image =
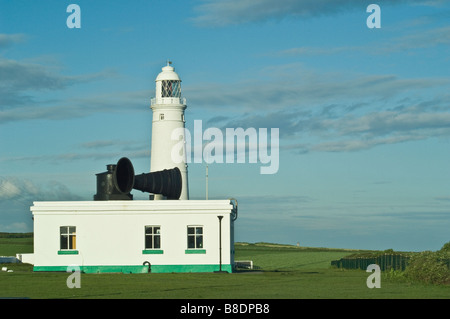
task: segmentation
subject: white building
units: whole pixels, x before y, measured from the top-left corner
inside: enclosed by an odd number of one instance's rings
[[[119,161],[117,165],[108,165],[108,172],[97,174],[97,194],[94,201],[34,202],[30,209],[34,220],[34,254],[20,254],[23,262],[33,262],[34,271],[67,271],[69,266],[78,266],[83,273],[111,272],[138,273],[232,271],[234,264],[234,222],[237,217],[237,202],[233,200],[188,200],[187,163],[174,163],[170,155],[171,146],[181,141],[171,141],[171,132],[175,129],[184,129],[184,111],[186,107],[185,99],[181,97],[180,80],[173,67],[166,65],[156,79],[156,95],[151,104],[153,112],[152,131],[151,172],[178,167],[181,173],[182,186],[179,200],[134,200],[128,189],[128,182],[134,183],[134,171],[130,176],[118,173],[119,163],[128,164],[128,160]],[[115,178],[119,175],[126,178],[126,192],[118,191],[120,182]],[[128,173],[133,171],[131,163],[125,168]],[[165,199],[165,197],[155,193],[155,199]]]
[[[34,271],[66,271],[68,266],[73,265],[79,266],[81,271],[87,273],[107,272],[146,273],[149,269],[153,273],[176,272],[201,272],[224,271],[231,272],[234,264],[234,221],[237,216],[237,209],[231,200],[171,200],[159,201],[143,200],[131,201],[90,201],[68,202],[35,202],[31,209],[34,219]]]

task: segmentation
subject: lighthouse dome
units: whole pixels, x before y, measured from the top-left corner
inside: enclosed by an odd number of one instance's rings
[[[175,70],[169,63],[168,65],[162,68],[162,72],[159,73],[155,81],[171,80],[172,81],[181,81],[178,75],[174,70]]]
[[[184,98],[182,98],[181,91],[181,81],[178,75],[175,71],[174,67],[171,66],[171,62],[168,61],[167,65],[162,68],[162,72],[159,73],[155,81],[156,83],[155,98],[151,100],[151,105],[180,105],[185,107],[186,102]]]

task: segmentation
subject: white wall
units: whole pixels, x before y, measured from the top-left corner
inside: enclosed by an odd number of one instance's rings
[[[219,224],[218,215],[223,216],[222,223],[222,264],[233,264],[234,240],[234,235],[231,211],[233,207],[228,200],[223,201],[101,201],[79,202],[35,202],[31,208],[34,216],[34,266],[101,265],[142,265],[144,261],[149,261],[153,265],[188,265],[219,264]],[[76,226],[76,249],[79,255],[57,255],[60,248],[60,226]],[[196,225],[203,226],[203,239],[205,254],[186,254],[187,244],[187,225]],[[145,247],[145,225],[161,226],[161,248],[164,254],[142,254]]]

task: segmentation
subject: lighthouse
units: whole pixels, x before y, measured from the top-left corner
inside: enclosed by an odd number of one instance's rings
[[[235,266],[234,257],[234,224],[238,216],[236,200],[189,200],[185,150],[178,152],[185,143],[190,141],[190,137],[185,129],[184,112],[187,103],[181,95],[181,80],[169,62],[156,79],[156,95],[151,101],[152,119],[151,172],[136,175],[130,160],[124,156],[115,164],[107,165],[108,171],[97,175],[97,193],[92,201],[34,201],[30,209],[33,215],[34,230],[33,234],[34,250],[33,254],[18,254],[21,261],[33,264],[33,271],[73,272],[73,270],[85,273],[163,273],[186,272],[232,272]],[[131,188],[153,194],[153,200],[133,200]],[[172,155],[174,149],[179,156],[175,160]],[[110,232],[122,236],[107,236]],[[109,250],[104,247],[113,247],[114,253]]]
[[[175,162],[172,156],[172,149],[181,140],[172,140],[172,132],[182,129],[183,133],[185,126],[185,119],[184,112],[186,108],[186,100],[181,94],[181,80],[169,60],[155,80],[156,84],[155,96],[151,101],[151,107],[153,114],[152,125],[151,156],[150,171],[152,172],[179,167],[182,178],[182,191],[179,199],[184,200],[189,200],[186,154],[183,154],[185,160],[181,162]],[[152,196],[154,200],[165,199],[163,195],[156,194]],[[185,142],[184,134],[180,137]]]

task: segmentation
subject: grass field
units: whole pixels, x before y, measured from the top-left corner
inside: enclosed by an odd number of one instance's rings
[[[252,260],[259,270],[238,272],[231,274],[206,273],[142,274],[81,274],[81,289],[69,289],[66,284],[68,273],[34,273],[30,264],[9,264],[1,265],[13,270],[12,274],[0,270],[0,297],[21,297],[45,299],[50,298],[68,299],[73,298],[172,299],[279,299],[324,298],[450,298],[450,286],[427,285],[389,279],[386,275],[382,274],[380,289],[368,289],[365,282],[370,273],[360,270],[346,270],[331,268],[330,261],[350,254],[354,251],[332,249],[302,248],[292,246],[269,244],[250,244],[238,243],[235,248],[237,260]],[[0,255],[13,255],[17,252],[32,252],[32,238],[0,238]]]
[[[0,238],[0,256],[15,256],[17,252],[18,253],[33,253],[33,238]]]

